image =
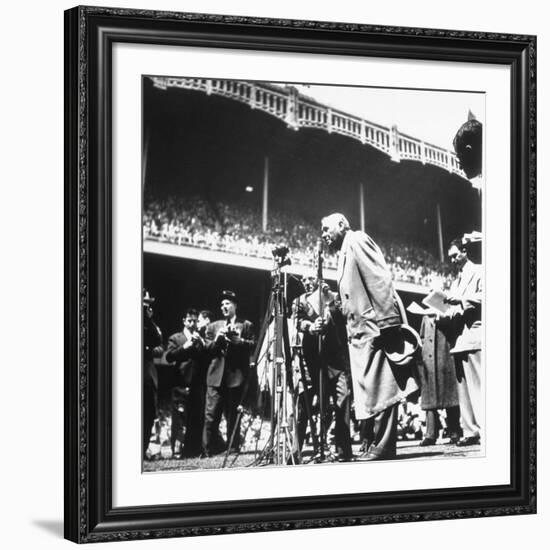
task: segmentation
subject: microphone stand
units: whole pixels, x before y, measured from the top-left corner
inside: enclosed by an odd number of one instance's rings
[[[320,424],[320,434],[319,457],[320,462],[324,462],[326,458],[325,454],[326,446],[326,419],[325,414],[326,408],[325,381],[325,362],[323,358],[323,336],[321,332],[318,335],[318,349],[319,371],[319,394]],[[322,296],[323,274],[322,270],[323,268],[322,241],[319,239],[317,254],[317,280],[319,296],[318,313],[321,318],[323,317],[323,300]]]

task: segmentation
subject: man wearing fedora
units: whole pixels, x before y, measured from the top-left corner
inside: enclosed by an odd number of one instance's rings
[[[418,386],[412,375],[413,356],[419,346],[419,337],[406,323],[406,317],[402,304],[393,287],[392,277],[381,250],[367,234],[361,231],[352,231],[347,219],[341,213],[334,213],[322,219],[322,239],[331,250],[339,252],[337,279],[342,311],[346,321],[356,420],[367,420],[372,432],[369,437],[370,445],[360,459],[368,460],[393,459],[396,454],[398,407],[400,402],[418,391]]]
[[[206,331],[206,345],[211,357],[206,376],[207,386],[204,425],[202,443],[204,456],[210,456],[225,450],[219,435],[219,428],[222,412],[224,413],[227,423],[227,445],[236,452],[240,447],[240,428],[238,419],[238,408],[243,397],[243,392],[249,369],[250,355],[255,345],[254,330],[251,322],[237,317],[237,297],[233,291],[224,290],[221,297],[221,311],[224,318],[210,324]]]

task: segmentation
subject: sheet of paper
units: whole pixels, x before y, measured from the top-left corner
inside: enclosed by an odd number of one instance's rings
[[[432,308],[441,314],[445,314],[449,308],[449,304],[445,303],[446,295],[444,292],[438,290],[434,290],[423,299],[422,303],[428,307]]]
[[[414,301],[406,308],[409,313],[420,315],[436,315],[437,311],[431,308],[425,308],[420,305],[415,301]]]

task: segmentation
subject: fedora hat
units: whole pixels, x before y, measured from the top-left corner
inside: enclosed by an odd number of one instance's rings
[[[147,289],[143,289],[143,304],[145,304],[149,305],[153,303],[154,303],[155,299],[156,298],[152,297]]]
[[[221,299],[222,301],[226,299],[231,301],[236,304],[237,304],[238,301],[235,292],[234,292],[230,290],[223,290],[221,294]]]
[[[406,365],[410,362],[417,350],[421,348],[421,340],[419,334],[412,327],[407,324],[402,324],[399,331],[391,331],[385,339],[383,343],[383,349],[389,361],[393,364],[398,366],[402,366]]]

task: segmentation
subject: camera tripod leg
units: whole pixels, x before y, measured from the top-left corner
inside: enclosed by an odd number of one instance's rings
[[[313,446],[314,454],[318,453],[319,449],[319,440],[317,435],[317,431],[311,408],[311,388],[307,387],[306,368],[303,356],[299,353],[299,367],[301,380],[303,388],[303,404],[308,422],[309,423]]]

